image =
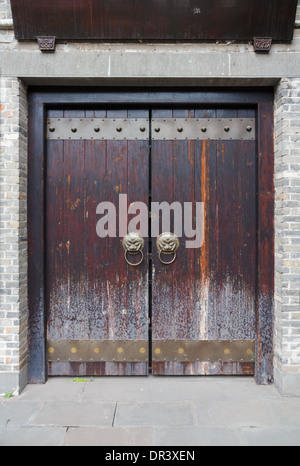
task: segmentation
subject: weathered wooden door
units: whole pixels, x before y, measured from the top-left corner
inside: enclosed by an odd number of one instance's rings
[[[49,375],[148,375],[150,361],[155,375],[246,374],[254,374],[256,328],[257,216],[256,129],[255,110],[181,109],[127,110],[49,110],[47,118],[46,191],[46,285],[47,307],[47,358]],[[149,210],[149,237],[144,237],[143,261],[137,266],[130,266],[125,259],[121,241],[128,228],[119,219],[133,202],[142,202]],[[115,236],[99,237],[96,227],[99,220],[97,206],[103,202],[115,206]],[[154,206],[163,203],[180,205],[178,221],[172,213],[169,229],[161,218],[160,231],[154,231]],[[174,229],[178,222],[182,228],[177,253],[159,249],[158,234],[178,233]],[[200,221],[203,239],[192,247],[187,247]],[[127,195],[126,205],[120,203],[120,195]]]
[[[202,203],[203,211],[197,221],[203,221],[203,236],[200,247],[187,248],[187,242],[192,238],[189,229],[190,217],[183,215],[182,232],[176,260],[170,265],[163,264],[160,259],[166,262],[170,261],[167,255],[160,257],[153,237],[152,318],[153,353],[153,373],[161,375],[240,374],[255,374],[256,304],[256,217],[256,127],[254,110],[188,109],[154,110],[152,117],[152,202],[181,203],[182,211],[190,202],[193,206],[193,229],[196,230],[196,203]]]
[[[46,260],[47,306],[47,355],[49,375],[148,375],[148,245],[145,241],[144,262],[138,267],[127,266],[119,236],[119,194],[128,194],[128,205],[136,201],[148,203],[149,169],[149,112],[140,110],[66,111],[52,111],[48,111],[46,171]],[[116,237],[100,238],[95,228],[100,217],[97,213],[97,207],[101,202],[110,203],[116,208]]]

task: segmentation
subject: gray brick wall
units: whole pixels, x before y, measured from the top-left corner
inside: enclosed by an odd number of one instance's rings
[[[26,366],[27,356],[27,227],[26,199],[27,191],[27,92],[20,80],[0,77],[0,84],[0,182],[0,332],[0,372],[19,372]]]
[[[275,97],[275,184],[276,188],[275,205],[275,236],[276,240],[275,301],[276,305],[275,316],[275,363],[280,371],[287,372],[300,373],[300,148],[300,77],[293,79],[283,78],[277,89]]]
[[[4,20],[11,19],[12,17],[10,2],[10,0],[0,0],[0,20]]]

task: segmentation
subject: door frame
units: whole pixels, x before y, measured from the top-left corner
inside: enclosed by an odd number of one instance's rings
[[[269,88],[238,89],[234,88],[177,88],[173,89],[151,88],[81,88],[55,88],[36,87],[30,89],[28,94],[29,112],[28,169],[28,268],[29,344],[28,353],[29,367],[28,371],[29,383],[45,383],[47,379],[46,347],[45,262],[45,147],[45,130],[46,112],[48,108],[83,108],[101,106],[167,107],[194,106],[216,107],[241,106],[256,109],[257,123],[257,270],[256,302],[257,330],[255,379],[258,384],[273,384],[273,337],[274,315],[274,90]]]

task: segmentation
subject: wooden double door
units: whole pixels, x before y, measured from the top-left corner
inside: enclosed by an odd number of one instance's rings
[[[180,108],[116,108],[72,110],[49,109],[46,116],[45,197],[45,237],[46,355],[49,375],[148,375],[151,368],[154,375],[254,374],[257,330],[256,308],[257,258],[257,123],[255,109],[231,108]],[[121,239],[130,231],[143,237],[143,246],[137,254],[125,253]],[[176,257],[159,249],[157,234],[176,233]],[[146,232],[137,220],[141,210],[133,209],[137,202],[142,203],[148,211]],[[108,213],[109,203],[113,214],[107,224],[107,237],[99,236],[99,223]],[[164,207],[169,207],[169,226],[163,221]],[[153,205],[159,206],[154,215]]]

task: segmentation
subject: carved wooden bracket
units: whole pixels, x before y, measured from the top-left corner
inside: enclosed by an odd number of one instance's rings
[[[38,37],[37,39],[40,51],[45,52],[55,52],[56,42],[56,38],[52,36],[44,36],[42,37]]]
[[[254,48],[255,52],[260,53],[269,53],[271,49],[272,43],[272,38],[254,38]]]

